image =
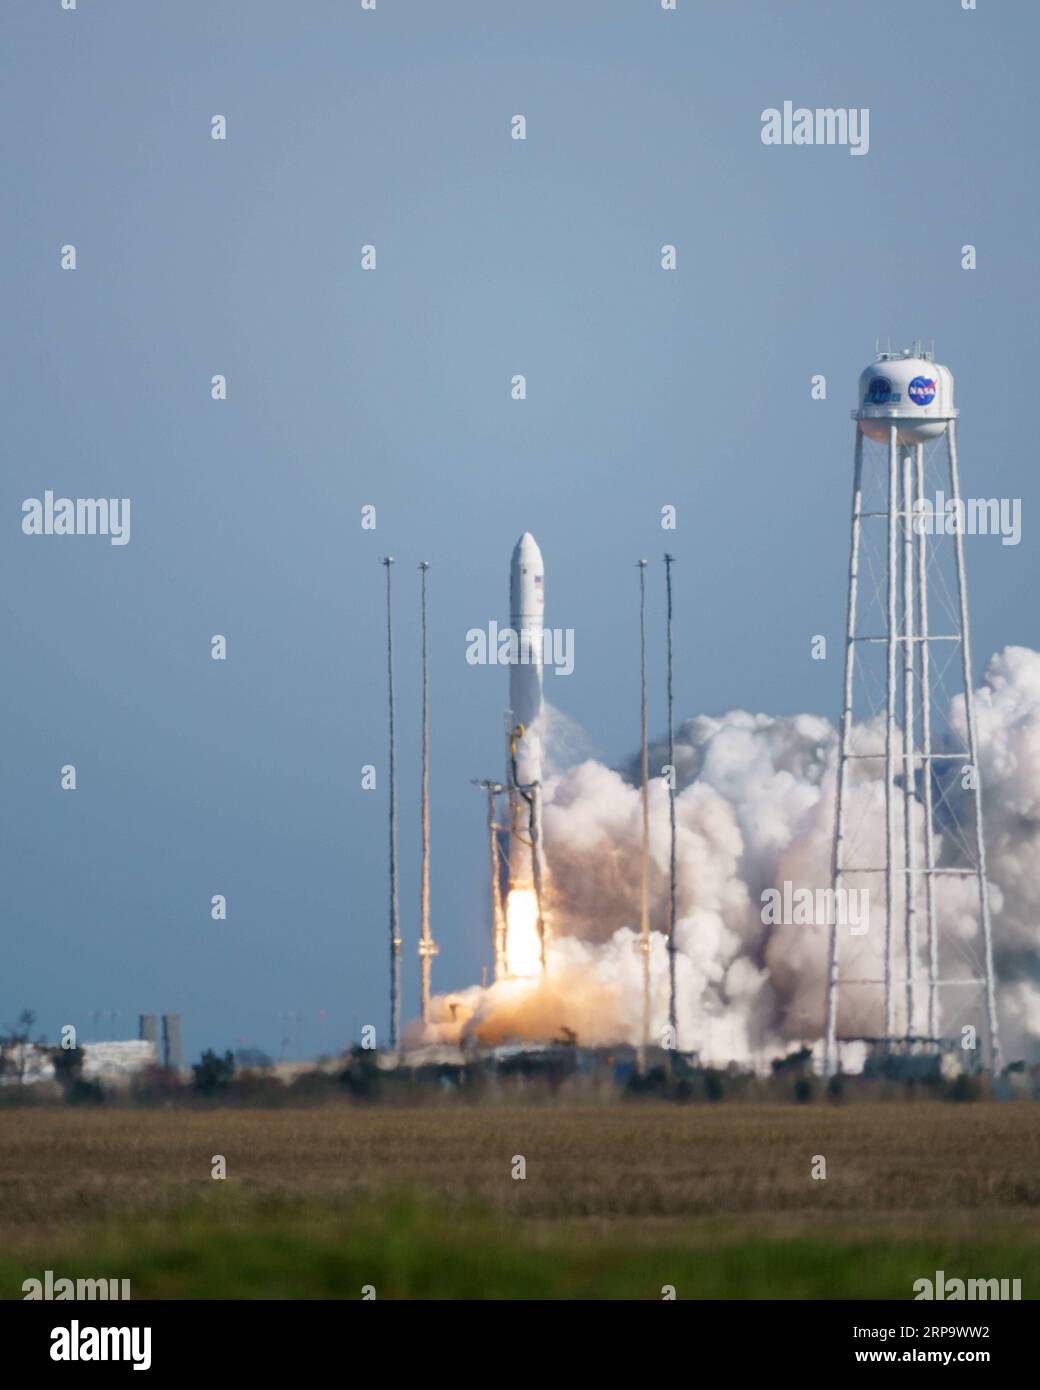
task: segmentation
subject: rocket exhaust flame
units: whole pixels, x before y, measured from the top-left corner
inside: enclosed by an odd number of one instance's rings
[[[514,978],[530,978],[540,975],[542,967],[541,940],[538,929],[539,912],[537,896],[533,888],[513,888],[509,893],[506,906],[506,933],[505,966],[507,975]]]

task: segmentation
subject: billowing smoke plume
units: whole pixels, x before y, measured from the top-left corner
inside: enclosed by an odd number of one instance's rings
[[[683,723],[676,740],[678,1046],[713,1061],[753,1061],[822,1035],[829,929],[824,922],[774,923],[762,909],[767,890],[826,889],[831,883],[837,737],[832,723],[814,714],[780,718],[734,711],[719,717],[698,716]],[[435,999],[429,1037],[471,1036],[486,1044],[517,1038],[548,1040],[570,1032],[586,1044],[639,1040],[642,1026],[642,964],[639,950],[641,806],[636,764],[620,772],[587,758],[547,779],[543,822],[551,881],[552,942],[547,979],[477,987]],[[1040,653],[1014,646],[993,657],[977,699],[980,758],[1000,1007],[1006,1053],[1016,1058],[1040,1033],[1036,908],[1040,895]],[[665,1041],[668,1017],[669,822],[665,743],[651,746],[651,1039]],[[977,888],[974,878],[952,874],[933,879],[940,935],[939,978],[978,978],[982,965]],[[884,863],[884,760],[863,758],[851,763],[848,812],[849,862],[867,866]],[[972,864],[972,798],[962,787],[962,766],[952,760],[935,786],[935,860],[947,868]],[[840,927],[843,978],[870,982],[882,979],[885,935],[884,879],[874,874],[848,881],[869,889],[869,926],[859,933]],[[881,1033],[881,988],[868,982],[843,989],[839,1034]],[[966,1023],[981,1027],[978,989],[943,988],[938,1026],[946,1036]],[[917,897],[918,943],[913,975],[915,1030],[923,1033],[929,1012],[923,882]],[[906,1026],[902,885],[898,885],[893,917],[897,1030]],[[885,731],[880,721],[858,727],[855,746],[859,752],[882,751]],[[912,802],[911,829],[918,865],[923,861],[925,825],[919,796]],[[963,697],[948,711],[952,735],[965,747]],[[896,828],[901,852],[904,833],[901,796]]]

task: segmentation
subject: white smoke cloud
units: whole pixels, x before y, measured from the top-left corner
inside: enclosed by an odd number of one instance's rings
[[[718,717],[698,716],[683,723],[675,741],[678,888],[676,938],[678,1045],[713,1061],[755,1062],[822,1033],[829,933],[826,925],[764,925],[761,893],[788,883],[812,889],[830,887],[837,739],[834,724],[819,716],[774,717],[737,710]],[[568,1028],[584,1043],[637,1042],[642,1032],[642,957],[639,950],[641,801],[634,765],[622,773],[587,757],[545,781],[544,830],[551,882],[549,978],[473,988],[435,1000],[429,1037],[473,1036],[488,1044],[513,1038],[552,1039]],[[979,746],[1001,1018],[1007,1055],[1017,1057],[1040,1033],[1036,911],[1040,887],[1040,653],[1014,646],[992,658],[977,698]],[[669,1001],[667,945],[670,840],[667,787],[659,773],[668,760],[666,743],[650,748],[651,1040],[664,1041]],[[976,977],[982,972],[977,889],[971,877],[948,875],[933,880],[941,932],[940,979]],[[859,759],[849,765],[848,863],[876,866],[884,859],[883,759]],[[964,866],[973,812],[971,795],[960,788],[961,766],[949,763],[936,804],[936,862]],[[880,875],[848,880],[871,888],[869,930],[860,938],[841,931],[843,978],[881,980],[885,938],[884,885]],[[877,985],[846,985],[839,1016],[839,1033],[882,1033],[882,990]],[[966,1022],[980,1027],[979,991],[957,986],[940,992],[941,1030],[947,1036]],[[913,975],[917,1030],[927,1021],[927,951],[923,883],[917,895],[918,935]],[[896,1028],[906,1028],[903,885],[899,882],[894,905]],[[855,747],[862,752],[883,750],[884,726],[877,721],[857,728]],[[914,800],[910,824],[918,864],[923,860],[924,822],[921,803]],[[547,743],[552,756],[561,727],[574,748],[577,730],[553,714]],[[950,710],[951,739],[965,740],[963,697]],[[901,854],[904,830],[900,796],[896,830]]]

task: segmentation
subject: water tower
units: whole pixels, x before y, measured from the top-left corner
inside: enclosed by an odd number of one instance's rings
[[[869,891],[870,928],[858,937],[838,921],[831,928],[826,1007],[825,1068],[835,1071],[844,1039],[865,1040],[891,1054],[938,1051],[944,1040],[983,1041],[994,1073],[1000,1061],[964,554],[964,508],[959,479],[953,375],[917,343],[909,350],[880,352],[860,376],[856,424],[846,640],[832,867],[834,891]],[[960,714],[950,720],[951,700]]]

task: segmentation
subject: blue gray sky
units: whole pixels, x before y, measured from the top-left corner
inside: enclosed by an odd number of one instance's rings
[[[547,693],[611,764],[627,760],[639,740],[636,559],[651,558],[651,734],[662,730],[663,549],[676,553],[677,711],[838,712],[854,393],[876,339],[930,339],[957,376],[965,491],[1022,499],[1023,543],[969,542],[977,668],[1005,643],[1038,644],[1034,439],[1027,371],[1038,355],[1035,59],[1040,13],[1032,0],[836,3],[680,0],[673,14],[653,0],[381,0],[370,13],[356,0],[80,1],[75,11],[19,0],[0,12],[4,145],[2,570],[5,677],[0,752],[4,937],[0,1023],[31,1006],[49,1035],[71,1021],[84,1035],[132,1036],[139,1010],[181,1012],[188,1052],[243,1043],[300,1055],[344,1044],[366,1022],[386,1031],[386,734],[381,555],[395,554],[405,1016],[418,1004],[418,560],[430,560],[435,986],[470,984],[488,960],[482,801],[469,779],[501,772],[505,673],[465,664],[465,631],[507,617],[508,557],[521,530],[533,531],[546,559],[547,622],[575,629],[575,673],[547,679]],[[22,535],[22,501],[45,493],[131,498],[131,540]],[[764,146],[761,112],[783,104],[870,109],[870,149]],[[831,636],[831,661],[809,659],[814,633]],[[210,920],[212,894],[227,894],[228,921]],[[212,634],[227,636],[228,660],[210,660]],[[660,531],[662,506],[678,508],[678,531]],[[59,768],[76,765],[76,792],[61,791]],[[659,269],[663,244],[677,247],[677,271]],[[227,141],[210,139],[212,115],[227,117]],[[215,373],[227,375],[228,400],[209,397]],[[361,766],[372,763],[380,787],[361,791]],[[377,271],[360,269],[365,243],[377,246]],[[815,373],[827,376],[827,400],[809,397]],[[977,270],[960,268],[964,244],[977,246]],[[377,530],[361,530],[363,505],[377,507]],[[509,137],[513,115],[526,116],[527,140]],[[510,398],[515,373],[527,377],[527,400]],[[76,271],[58,265],[65,244],[76,245]]]

